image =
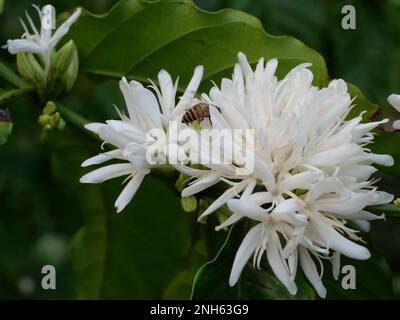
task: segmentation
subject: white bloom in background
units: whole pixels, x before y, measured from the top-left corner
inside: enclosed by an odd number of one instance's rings
[[[250,174],[241,176],[235,175],[231,164],[217,168],[211,167],[196,176],[196,180],[182,192],[182,196],[192,195],[205,189],[222,180],[231,185],[203,214],[201,218],[210,214],[226,203],[233,213],[217,230],[232,224],[245,217],[257,222],[244,239],[235,257],[229,281],[231,286],[235,285],[247,261],[253,256],[254,265],[260,267],[264,253],[271,268],[290,293],[296,294],[295,276],[298,264],[321,297],[325,297],[326,291],[321,281],[323,270],[316,267],[315,260],[330,259],[333,263],[334,277],[338,276],[340,254],[356,259],[368,259],[371,255],[366,248],[356,243],[360,238],[355,230],[346,225],[350,220],[364,230],[369,230],[369,220],[381,218],[363,210],[366,206],[388,203],[393,199],[392,195],[377,190],[370,175],[375,172],[374,163],[389,166],[393,164],[391,155],[380,155],[371,153],[367,146],[373,141],[373,135],[370,131],[388,120],[363,124],[361,115],[353,119],[347,120],[352,101],[345,82],[341,80],[333,80],[326,89],[312,86],[313,74],[308,68],[311,64],[303,64],[293,68],[281,81],[276,78],[277,59],[273,59],[265,63],[262,57],[253,71],[244,54],[238,53],[239,62],[235,67],[232,79],[223,79],[220,87],[213,87],[208,96],[203,96],[209,103],[218,106],[221,112],[210,108],[213,127],[220,130],[228,128],[254,129],[254,137],[244,144],[249,152],[254,152],[254,171]]]
[[[400,111],[400,95],[394,94],[393,94],[389,96],[387,100],[399,113]],[[400,130],[400,120],[397,120],[393,122],[393,128],[399,130]]]
[[[80,183],[101,183],[109,179],[127,175],[128,182],[114,204],[118,212],[122,211],[131,200],[138,189],[146,174],[150,173],[152,166],[147,160],[146,156],[149,145],[147,138],[148,133],[155,129],[167,131],[169,127],[169,122],[175,120],[179,123],[185,110],[190,106],[203,74],[203,66],[198,66],[184,94],[176,106],[175,100],[177,84],[173,84],[171,77],[164,69],[158,73],[159,89],[153,84],[154,93],[136,81],[128,82],[124,77],[120,82],[120,88],[124,96],[129,116],[120,113],[121,120],[109,120],[104,123],[91,123],[85,126],[89,130],[97,134],[105,142],[117,148],[97,155],[83,162],[82,167],[101,163],[111,160],[120,160],[121,162],[105,166],[95,170],[85,175],[80,179]]]
[[[39,16],[41,27],[39,32],[28,13],[26,13],[26,18],[31,29],[31,33],[22,19],[20,19],[22,25],[25,32],[20,39],[8,40],[6,45],[2,48],[6,48],[11,54],[15,54],[19,52],[30,52],[39,55],[43,61],[46,74],[48,73],[51,61],[51,53],[58,43],[68,32],[72,24],[76,22],[81,13],[81,9],[79,8],[56,30],[54,34],[52,34],[52,23],[47,19],[56,18],[51,16],[52,11],[55,16],[55,10],[53,6],[49,5],[44,6],[41,11],[38,6],[33,5],[37,11]]]

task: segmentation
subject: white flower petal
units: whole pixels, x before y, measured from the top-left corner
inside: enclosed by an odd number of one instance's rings
[[[253,202],[248,200],[235,199],[231,199],[227,201],[228,208],[235,213],[236,213],[242,216],[248,217],[254,220],[260,221],[261,222],[265,221],[266,217],[268,216],[268,212],[264,209]]]
[[[292,295],[295,295],[297,291],[297,288],[294,282],[291,281],[291,276],[289,273],[288,267],[285,264],[278,250],[279,240],[278,236],[275,232],[267,243],[267,258],[270,266],[272,270],[277,277]]]
[[[144,177],[145,177],[146,173],[140,171],[135,174],[127,184],[117,199],[115,203],[115,206],[117,210],[117,213],[120,213],[132,199],[139,187],[142,182]]]
[[[307,278],[311,283],[316,290],[319,296],[323,298],[327,297],[326,296],[326,289],[322,283],[314,262],[311,257],[307,249],[304,248],[299,246],[300,264]]]
[[[79,17],[81,13],[81,8],[78,8],[67,20],[63,22],[61,26],[59,27],[51,38],[49,44],[50,47],[55,47],[57,44],[61,39],[63,37],[67,34],[71,26],[71,25],[75,23]]]
[[[169,113],[173,111],[173,109],[175,106],[175,91],[174,84],[170,75],[167,71],[163,70],[161,70],[158,74],[158,79],[160,87],[160,89],[162,97],[162,101],[160,101],[160,103],[162,110],[163,114],[169,115]]]
[[[249,63],[245,54],[241,52],[239,52],[238,55],[238,60],[243,72],[244,76],[247,77],[247,76],[252,74],[253,72],[251,67]]]
[[[90,165],[100,164],[115,158],[121,156],[121,151],[120,149],[116,149],[111,151],[99,154],[84,161],[81,165],[83,167],[92,166]]]
[[[361,220],[353,220],[353,221],[361,230],[365,232],[369,232],[370,230],[370,223],[369,221]]]
[[[395,94],[391,94],[387,99],[388,102],[399,112],[400,112],[400,95]]]
[[[81,183],[101,183],[104,181],[114,178],[132,173],[133,169],[130,163],[123,163],[121,164],[114,164],[99,168],[81,177],[80,180]]]
[[[173,117],[184,112],[185,110],[189,108],[193,98],[200,84],[203,74],[204,69],[203,66],[197,66],[194,71],[194,73],[183,95],[173,111],[172,116]]]
[[[394,195],[383,191],[375,191],[370,199],[369,205],[381,205],[389,203],[393,201],[394,197]]]
[[[254,252],[260,240],[263,230],[263,224],[258,224],[251,229],[246,235],[241,244],[237,252],[236,253],[234,261],[232,267],[229,280],[229,284],[232,288],[236,284],[244,267]]]
[[[253,193],[249,198],[249,200],[255,203],[260,206],[267,203],[271,203],[273,200],[273,195],[269,192],[255,192],[257,193]]]
[[[321,237],[324,238],[327,244],[330,248],[339,252],[351,258],[360,260],[364,260],[369,259],[371,255],[368,249],[357,244],[349,240],[339,233],[333,228],[322,221],[318,218],[312,218],[311,221],[315,226],[315,228],[318,232]]]
[[[371,161],[372,161],[377,164],[384,166],[392,166],[394,163],[393,157],[389,155],[385,154],[371,154],[370,157]]]
[[[227,201],[233,198],[243,190],[245,186],[246,185],[242,182],[228,189],[210,205],[209,206],[202,214],[198,219],[199,222],[202,219],[206,216],[212,213],[227,203]]]
[[[240,219],[244,217],[238,214],[234,213],[230,216],[230,217],[223,222],[223,223],[216,227],[215,228],[216,231],[220,231],[220,230],[229,226],[235,223],[240,220]]]
[[[14,54],[18,53],[19,52],[29,52],[37,54],[42,54],[45,49],[36,42],[32,40],[26,39],[17,39],[13,40],[8,40],[6,45],[3,47],[8,49],[9,53]]]
[[[280,186],[280,190],[282,191],[299,189],[307,189],[311,183],[312,183],[322,176],[320,175],[323,175],[319,172],[304,172],[293,175],[289,175],[289,174],[281,181]]]
[[[349,219],[355,219],[369,221],[380,219],[384,219],[385,217],[385,215],[383,214],[379,216],[371,213],[367,211],[363,210],[359,212],[351,215],[350,214]]]
[[[98,134],[101,128],[107,127],[107,125],[103,123],[87,123],[89,124],[85,124],[84,126],[86,129],[95,133]]]
[[[365,192],[361,193],[352,193],[348,196],[343,198],[329,198],[315,201],[314,205],[316,209],[320,211],[324,211],[329,212],[333,214],[344,215],[350,215],[356,213],[360,211],[370,203],[373,192]]]
[[[219,182],[220,180],[221,175],[218,173],[211,173],[198,179],[192,184],[184,189],[181,193],[182,197],[187,197],[193,195],[202,191]]]
[[[194,177],[200,177],[210,172],[210,170],[205,170],[192,168],[179,163],[177,164],[172,164],[173,167],[180,172],[189,176]]]
[[[278,204],[273,211],[273,212],[275,215],[279,215],[287,213],[291,213],[299,210],[303,208],[304,207],[302,203],[301,203],[295,199],[291,198],[283,201]]]

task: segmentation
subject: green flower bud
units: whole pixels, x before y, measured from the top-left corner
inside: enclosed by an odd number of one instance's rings
[[[45,131],[50,131],[56,128],[60,130],[64,128],[65,124],[65,122],[61,117],[60,113],[56,111],[56,106],[53,101],[48,101],[46,105],[43,109],[41,114],[38,119],[38,121],[43,127]]]
[[[62,80],[66,91],[70,91],[72,88],[75,82],[78,75],[79,67],[79,59],[77,50],[75,48],[74,56],[67,70],[63,76]]]
[[[18,70],[22,77],[26,79],[30,83],[38,90],[39,95],[43,95],[45,91],[47,86],[47,82],[45,72],[43,68],[36,58],[32,53],[28,52],[18,52],[17,55],[17,64]]]
[[[186,175],[182,173],[180,173],[180,174],[176,182],[175,181],[175,186],[178,191],[181,192],[184,188],[186,184],[187,180],[189,177]]]
[[[78,72],[79,65],[79,61],[77,49],[73,41],[71,40],[60,49],[56,53],[53,58],[49,73],[49,83],[50,81],[53,87],[61,83],[66,91],[69,91],[72,87],[76,79]]]
[[[43,110],[43,114],[51,115],[52,114],[56,111],[56,106],[53,101],[48,101],[46,105]]]
[[[50,116],[46,114],[41,114],[43,115],[40,115],[38,120],[39,124],[43,125],[44,126],[49,123]]]
[[[181,198],[180,203],[181,201],[181,205],[184,211],[189,213],[194,212],[197,208],[197,198],[194,196],[191,196],[187,197]]]
[[[66,124],[66,123],[63,118],[60,118],[59,123],[58,121],[57,129],[60,130],[64,129],[64,128]]]
[[[53,128],[56,128],[61,117],[60,116],[59,112],[57,112],[53,114],[50,118],[50,123]]]
[[[7,142],[8,138],[12,131],[13,125],[12,119],[10,113],[8,109],[4,110],[0,109],[0,145],[1,145]]]
[[[400,207],[400,198],[398,198],[394,200],[393,203],[395,206]]]

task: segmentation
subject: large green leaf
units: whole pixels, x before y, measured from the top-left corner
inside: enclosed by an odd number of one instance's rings
[[[189,252],[190,236],[186,217],[180,210],[179,201],[167,187],[155,178],[147,177],[135,197],[122,214],[116,214],[113,204],[122,188],[121,181],[108,181],[101,185],[81,185],[78,178],[89,169],[80,169],[80,162],[90,155],[100,151],[99,146],[95,147],[86,139],[66,133],[53,136],[56,142],[52,164],[55,176],[65,183],[69,190],[73,190],[73,197],[70,201],[76,201],[76,210],[80,210],[84,216],[84,226],[75,237],[73,248],[73,265],[75,274],[78,298],[94,299],[101,298],[111,299],[120,298],[161,298],[165,288],[178,272],[184,268],[184,260]]]
[[[339,280],[334,280],[329,269],[324,275],[323,281],[327,289],[327,299],[344,299],[348,300],[361,299],[395,299],[396,297],[393,292],[392,275],[385,259],[379,252],[370,248],[372,256],[369,260],[360,261],[341,256],[341,262],[342,268],[346,265],[354,266],[355,270],[355,285],[356,283],[355,289],[343,289],[341,282],[344,281],[345,272],[339,276]],[[330,269],[330,264],[326,266]]]
[[[253,267],[249,261],[245,267],[238,282],[234,287],[230,287],[228,283],[229,275],[236,252],[241,242],[243,234],[241,231],[242,223],[232,228],[228,236],[224,245],[214,260],[208,263],[201,268],[196,275],[193,286],[192,295],[192,299],[285,299],[314,299],[314,291],[306,281],[300,272],[295,280],[298,287],[298,292],[296,296],[292,296],[281,283],[273,274],[271,270],[259,270]]]
[[[211,86],[211,80],[219,80],[222,76],[231,75],[239,51],[246,53],[251,63],[256,63],[260,57],[279,59],[280,65],[278,72],[280,76],[296,65],[305,62],[311,62],[316,84],[325,86],[328,78],[325,63],[321,56],[298,40],[288,36],[277,37],[266,34],[258,19],[243,12],[227,9],[212,13],[197,9],[190,0],[165,0],[153,2],[134,0],[122,0],[105,15],[95,15],[85,12],[76,25],[72,28],[69,36],[76,42],[81,55],[82,69],[89,73],[116,77],[127,76],[138,80],[155,79],[159,69],[167,69],[174,77],[179,76],[183,83],[187,83],[191,76],[195,66],[201,64],[205,66],[204,86]]]

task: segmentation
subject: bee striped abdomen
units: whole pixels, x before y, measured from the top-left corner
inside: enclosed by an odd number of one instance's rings
[[[182,123],[188,124],[193,122],[197,120],[201,121],[208,117],[209,117],[209,105],[206,103],[198,103],[188,110],[186,112],[183,116],[182,121]]]

